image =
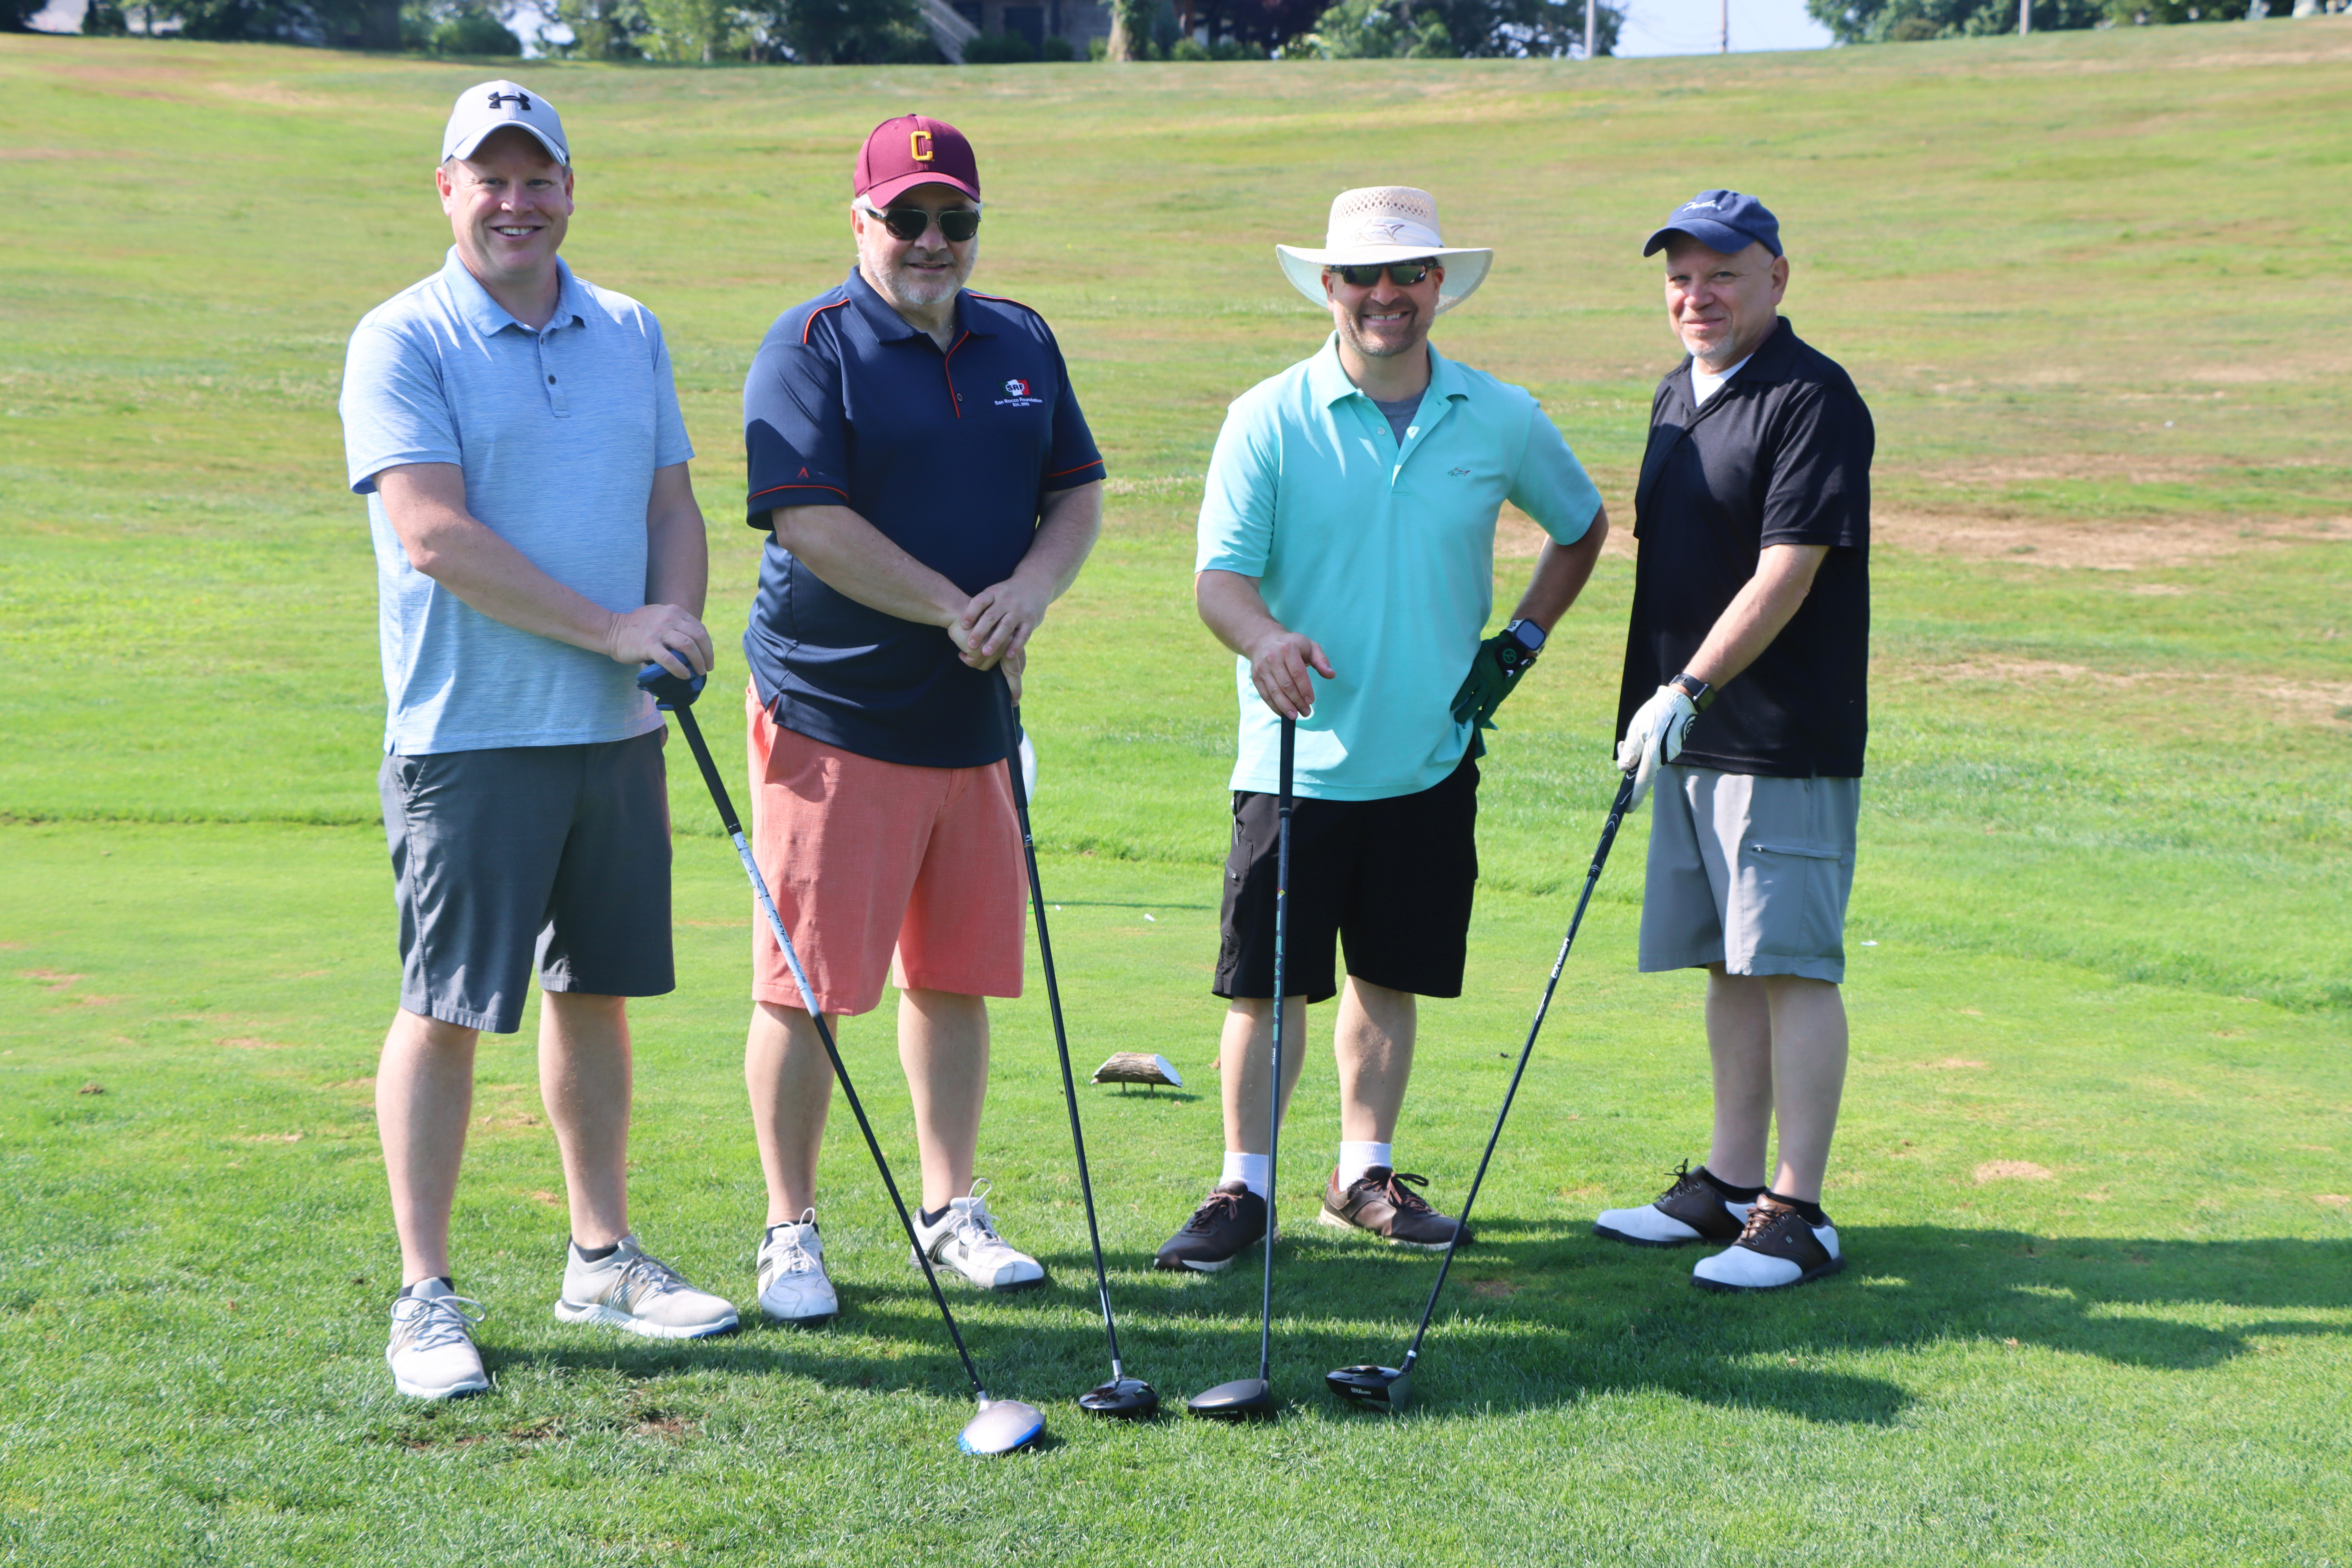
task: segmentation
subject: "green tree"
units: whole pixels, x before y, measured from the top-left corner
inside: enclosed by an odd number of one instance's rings
[[[643,58],[639,41],[651,26],[641,0],[555,0],[555,17],[572,33],[572,42],[559,47],[561,53],[575,58],[610,60]]]
[[[1807,0],[1807,11],[1843,44],[1922,41],[1939,38],[2015,33],[2018,22],[2018,0]],[[2112,6],[2106,0],[2033,0],[2032,26],[2039,31],[2074,30],[2094,27],[2109,19]]]
[[[1433,7],[1424,6],[1415,16],[1406,0],[1344,0],[1320,14],[1312,31],[1284,46],[1284,58],[1450,58],[1456,52],[1444,23]]]
[[[752,26],[745,13],[730,0],[641,0],[648,26],[638,45],[647,58],[669,61],[710,61],[747,51]]]
[[[913,0],[782,0],[781,17],[782,42],[796,61],[814,64],[859,64],[939,63],[942,58]]]

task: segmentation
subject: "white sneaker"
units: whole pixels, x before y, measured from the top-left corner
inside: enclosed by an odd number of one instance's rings
[[[914,1223],[924,1249],[936,1266],[954,1271],[973,1284],[991,1289],[1012,1290],[1042,1283],[1045,1271],[1035,1259],[1012,1247],[1000,1237],[983,1200],[992,1184],[976,1180],[969,1196],[953,1200],[935,1225],[926,1225],[919,1213]],[[910,1250],[910,1266],[920,1268],[920,1259]]]
[[[1839,1271],[1844,1266],[1833,1226],[1811,1226],[1792,1208],[1759,1204],[1752,1212],[1738,1242],[1722,1253],[1702,1259],[1694,1269],[1694,1283],[1703,1289],[1717,1291],[1764,1290],[1801,1284]]]
[[[621,1238],[614,1252],[594,1263],[583,1259],[575,1245],[568,1248],[568,1259],[555,1315],[563,1321],[602,1323],[649,1337],[664,1339],[694,1339],[730,1331],[739,1324],[735,1309],[723,1299],[695,1289],[665,1263],[643,1252],[633,1234]]]
[[[396,1299],[390,1309],[391,1329],[385,1357],[399,1394],[408,1397],[438,1400],[485,1392],[490,1387],[469,1329],[488,1314],[479,1302],[459,1296],[438,1278],[421,1282]]]
[[[788,1326],[814,1326],[837,1316],[839,1300],[824,1267],[822,1244],[813,1209],[804,1209],[799,1222],[774,1226],[767,1229],[758,1252],[757,1273],[760,1309],[771,1321]]]
[[[1706,1178],[1706,1171],[1690,1172],[1686,1160],[1675,1174],[1675,1182],[1654,1202],[1637,1208],[1604,1210],[1596,1216],[1593,1229],[1600,1237],[1650,1247],[1675,1247],[1696,1241],[1731,1242],[1740,1236],[1754,1204],[1726,1198]]]

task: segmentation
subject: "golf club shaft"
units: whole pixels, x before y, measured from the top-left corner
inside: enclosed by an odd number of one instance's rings
[[[1473,1181],[1465,1200],[1425,1307],[1400,1370],[1409,1372],[1415,1363],[1457,1249],[1467,1230],[1470,1215],[1574,941],[1621,825],[1631,805],[1635,774],[1630,770],[1625,773],[1601,836],[1577,906],[1559,948]]]
[[[1267,1218],[1263,1276],[1260,1380],[1270,1378],[1271,1284],[1276,1223],[1277,1165],[1282,1100],[1284,1017],[1286,1010],[1286,957],[1296,721],[1286,715],[1280,721],[1277,792],[1277,840],[1270,1087]]]
[[[1007,680],[999,682],[1007,722],[1007,766],[1026,864],[1030,896],[1038,937],[1041,960],[1097,1279],[1099,1301],[1114,1381],[1124,1378],[1093,1197],[1063,1013],[1053,957],[1019,747],[1021,732],[1018,710]]]
[[[758,903],[776,940],[901,1223],[977,1398],[985,1404],[988,1396],[953,1318],[929,1257],[922,1245],[819,1005],[738,819],[728,793],[689,705],[682,703],[671,709],[693,752],[719,816],[744,868]]]

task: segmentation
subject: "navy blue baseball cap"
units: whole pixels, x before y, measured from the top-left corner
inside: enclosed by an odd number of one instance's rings
[[[1722,253],[1734,255],[1752,243],[1762,243],[1776,258],[1782,254],[1777,219],[1757,198],[1733,191],[1717,189],[1704,191],[1674,211],[1665,224],[1650,237],[1642,253],[1647,257],[1664,247],[1675,234],[1685,234]]]

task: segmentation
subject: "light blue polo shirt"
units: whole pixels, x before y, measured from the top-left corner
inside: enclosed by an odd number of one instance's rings
[[[1402,448],[1379,407],[1347,377],[1333,336],[1318,354],[1256,385],[1232,405],[1212,457],[1199,526],[1196,570],[1223,570],[1255,578],[1273,616],[1321,645],[1338,679],[1315,678],[1317,706],[1298,726],[1294,787],[1302,797],[1369,801],[1415,793],[1438,784],[1457,767],[1470,742],[1471,725],[1453,721],[1450,703],[1473,660],[1493,607],[1494,540],[1501,502],[1515,503],[1562,545],[1581,540],[1601,504],[1598,490],[1530,393],[1430,352],[1431,380]],[[1247,658],[1236,658],[1240,745],[1231,788],[1265,793],[1276,789],[1279,720],[1255,692]]]
[[[352,489],[366,496],[378,568],[381,656],[387,700],[386,751],[407,755],[504,747],[609,742],[653,731],[662,722],[630,668],[595,653],[512,627],[474,610],[413,566],[388,521],[373,477],[397,464],[451,463],[463,468],[467,510],[550,576],[607,609],[625,613],[645,605],[648,507],[655,471],[692,458],[658,321],[638,301],[579,279],[559,260],[560,302],[547,328],[534,332],[497,304],[451,248],[443,269],[370,311],[352,335],[340,404]]]

